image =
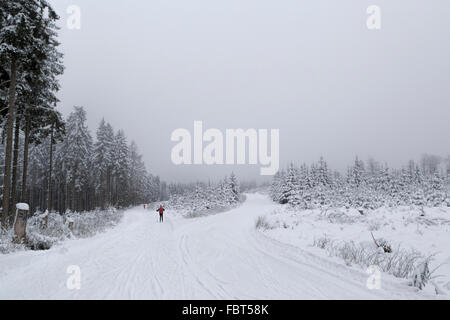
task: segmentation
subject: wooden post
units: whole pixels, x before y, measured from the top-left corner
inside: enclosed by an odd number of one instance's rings
[[[26,231],[27,222],[29,209],[29,205],[24,203],[18,203],[16,206],[16,212],[14,222],[14,235],[15,233],[14,242],[17,243],[25,243],[27,242]]]
[[[41,230],[46,229],[47,229],[48,223],[48,219],[49,213],[47,210],[44,214],[44,216],[40,223],[40,228]]]
[[[67,226],[71,232],[73,232],[74,226],[74,221],[72,217],[64,215],[63,220],[64,218],[64,225],[68,225]]]
[[[68,227],[71,232],[73,232],[74,228],[74,223],[73,219],[69,218],[68,223]]]

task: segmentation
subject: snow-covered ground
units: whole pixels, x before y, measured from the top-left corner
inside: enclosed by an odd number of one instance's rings
[[[269,227],[263,233],[270,237],[289,244],[303,248],[317,255],[327,257],[333,256],[332,252],[317,247],[318,241],[326,241],[338,247],[348,243],[368,250],[377,251],[372,235],[377,239],[384,239],[389,243],[394,253],[400,250],[406,254],[413,252],[421,255],[425,258],[433,256],[430,265],[431,270],[436,269],[432,275],[434,278],[424,291],[435,292],[437,287],[441,294],[445,295],[448,300],[450,296],[450,208],[426,208],[408,207],[382,208],[361,213],[356,209],[298,210],[284,206],[279,206],[265,217]],[[342,258],[331,259],[343,263]],[[418,263],[423,259],[419,258]]]
[[[284,243],[277,240],[293,239],[271,230],[269,236],[255,229],[255,222],[258,216],[272,213],[278,207],[262,194],[248,194],[245,204],[228,212],[201,218],[187,219],[167,211],[165,224],[158,224],[155,211],[138,208],[126,212],[122,222],[115,228],[88,239],[66,241],[48,251],[33,252],[25,251],[0,256],[0,299],[403,299],[436,298],[437,296],[422,292],[418,293],[403,281],[390,276],[385,276],[380,290],[369,290],[366,285],[368,276],[361,268],[351,267],[310,251],[314,249],[301,243]],[[79,266],[81,273],[81,289],[69,290],[66,284],[70,276],[67,272],[68,266]],[[305,223],[305,228],[317,226]]]

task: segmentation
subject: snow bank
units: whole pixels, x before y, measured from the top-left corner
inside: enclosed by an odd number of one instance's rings
[[[17,244],[13,243],[14,235],[12,230],[6,230],[0,229],[0,254],[5,254],[20,250],[22,250],[25,248],[24,245]]]
[[[68,212],[64,215],[46,212],[42,213],[38,212],[29,219],[27,225],[27,235],[28,241],[27,246],[34,250],[46,250],[50,248],[54,245],[67,239],[76,238],[83,238],[90,237],[117,225],[123,216],[123,212],[112,208],[107,210],[99,210],[79,213],[75,212]],[[0,234],[0,253],[8,253],[22,249],[26,249],[24,245],[17,245],[12,242],[13,238],[13,231],[3,231]],[[25,206],[20,207],[25,209]]]
[[[373,210],[365,210],[362,214],[358,209],[336,208],[314,209],[306,210],[294,209],[288,206],[279,206],[264,217],[264,225],[271,227],[260,228],[265,234],[280,241],[309,250],[319,255],[337,257],[347,264],[353,264],[365,267],[372,264],[379,265],[381,269],[396,276],[411,279],[417,276],[418,268],[426,263],[432,271],[432,277],[438,276],[435,282],[436,286],[447,289],[437,291],[450,293],[450,208],[443,207],[433,208],[410,206],[384,207]],[[372,238],[371,232],[379,243],[382,238],[392,249],[392,254],[381,252],[376,246]]]

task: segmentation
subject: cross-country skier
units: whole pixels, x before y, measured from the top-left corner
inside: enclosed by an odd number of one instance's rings
[[[165,210],[161,204],[160,207],[160,208],[155,211],[158,212],[160,216],[160,223],[164,222],[163,221],[163,215]]]

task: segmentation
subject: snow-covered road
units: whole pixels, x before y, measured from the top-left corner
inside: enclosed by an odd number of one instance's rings
[[[45,252],[22,252],[0,256],[0,299],[375,299],[418,298],[414,292],[399,281],[388,279],[382,280],[382,290],[368,290],[366,284],[368,275],[363,272],[310,254],[303,250],[271,240],[254,229],[256,218],[272,209],[274,205],[263,195],[249,194],[245,203],[239,208],[217,215],[195,219],[174,218],[167,212],[165,224],[158,224],[155,212],[138,209],[127,211],[121,224],[112,230],[88,239],[68,241]],[[68,290],[66,283],[68,278],[67,269],[71,265],[79,266],[81,271],[81,290]]]

